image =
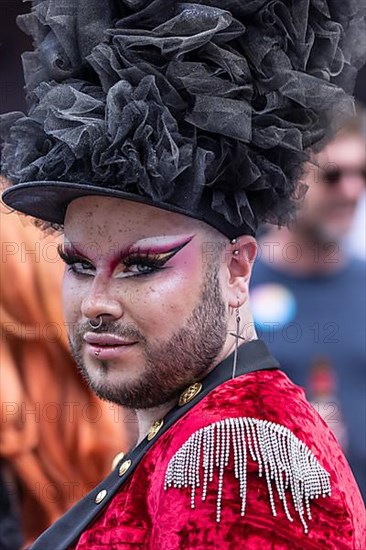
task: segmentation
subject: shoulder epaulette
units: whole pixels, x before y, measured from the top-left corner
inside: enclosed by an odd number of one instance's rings
[[[234,476],[238,481],[238,496],[241,500],[241,516],[245,515],[247,491],[248,463],[249,458],[258,465],[258,476],[265,478],[268,489],[269,501],[273,516],[277,515],[274,497],[274,489],[277,493],[287,517],[292,523],[293,519],[290,513],[286,496],[290,492],[294,508],[298,515],[307,534],[308,528],[305,518],[311,519],[310,502],[313,498],[331,496],[330,475],[320,464],[310,449],[287,428],[279,424],[254,418],[241,417],[237,418],[228,418],[211,424],[194,432],[171,459],[168,465],[165,478],[165,489],[189,487],[191,492],[191,507],[195,509],[195,497],[200,489],[202,502],[206,499],[208,485],[213,483],[215,470],[218,471],[217,502],[216,520],[220,523],[222,497],[225,471],[228,467],[230,458],[233,457]]]

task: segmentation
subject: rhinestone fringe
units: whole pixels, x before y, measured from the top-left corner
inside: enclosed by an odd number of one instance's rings
[[[230,455],[233,454],[234,476],[238,481],[241,504],[241,516],[245,516],[247,487],[247,463],[249,456],[258,466],[258,477],[265,477],[268,490],[270,505],[273,516],[277,515],[273,490],[276,490],[288,520],[293,522],[286,497],[286,490],[290,489],[293,505],[301,520],[305,533],[309,533],[305,515],[311,521],[310,500],[315,498],[331,496],[330,475],[319,463],[309,448],[286,427],[269,421],[243,417],[226,419],[203,428],[192,434],[169,462],[165,478],[164,489],[187,487],[191,487],[191,508],[195,508],[196,489],[201,488],[201,501],[206,499],[208,485],[213,482],[214,471],[218,471],[217,505],[216,520],[220,522],[225,469],[229,463]]]

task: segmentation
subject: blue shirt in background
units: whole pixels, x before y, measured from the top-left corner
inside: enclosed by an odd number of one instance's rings
[[[259,259],[254,266],[251,284],[251,303],[258,336],[265,340],[274,356],[278,359],[283,369],[296,384],[305,388],[308,399],[314,406],[333,431],[344,450],[364,498],[366,497],[366,409],[365,405],[366,375],[366,335],[365,262],[352,257],[345,267],[332,274],[312,276],[297,276],[280,271]]]

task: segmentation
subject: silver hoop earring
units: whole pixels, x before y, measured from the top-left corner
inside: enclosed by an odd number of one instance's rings
[[[101,326],[103,322],[102,316],[98,316],[97,319],[99,319],[98,323],[96,324],[93,323],[93,320],[89,320],[89,326],[90,326],[92,330],[96,330],[101,327]]]
[[[244,339],[240,334],[240,320],[241,322],[239,311],[239,301],[238,299],[238,304],[236,310],[236,332],[234,333],[228,333],[236,338],[235,346],[233,363],[232,374],[232,379],[234,379],[236,375],[237,359],[239,339],[244,340]]]

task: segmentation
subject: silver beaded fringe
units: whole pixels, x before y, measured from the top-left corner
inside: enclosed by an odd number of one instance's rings
[[[239,418],[229,418],[202,428],[190,436],[169,462],[165,478],[165,490],[171,487],[180,488],[189,486],[191,490],[191,507],[195,508],[196,489],[202,486],[202,502],[206,499],[208,483],[213,481],[214,469],[218,470],[217,514],[215,519],[220,523],[223,485],[225,468],[229,463],[230,454],[233,453],[235,478],[239,481],[239,495],[241,499],[241,517],[245,514],[247,486],[247,464],[248,454],[258,465],[258,476],[262,477],[264,472],[268,489],[270,504],[273,516],[277,515],[273,493],[275,487],[282,503],[284,511],[289,521],[293,521],[288,508],[285,491],[290,488],[294,508],[298,513],[305,532],[309,530],[304,516],[306,511],[307,518],[311,520],[310,500],[322,496],[330,496],[331,492],[329,474],[319,463],[309,448],[286,427],[269,421],[244,417]]]

